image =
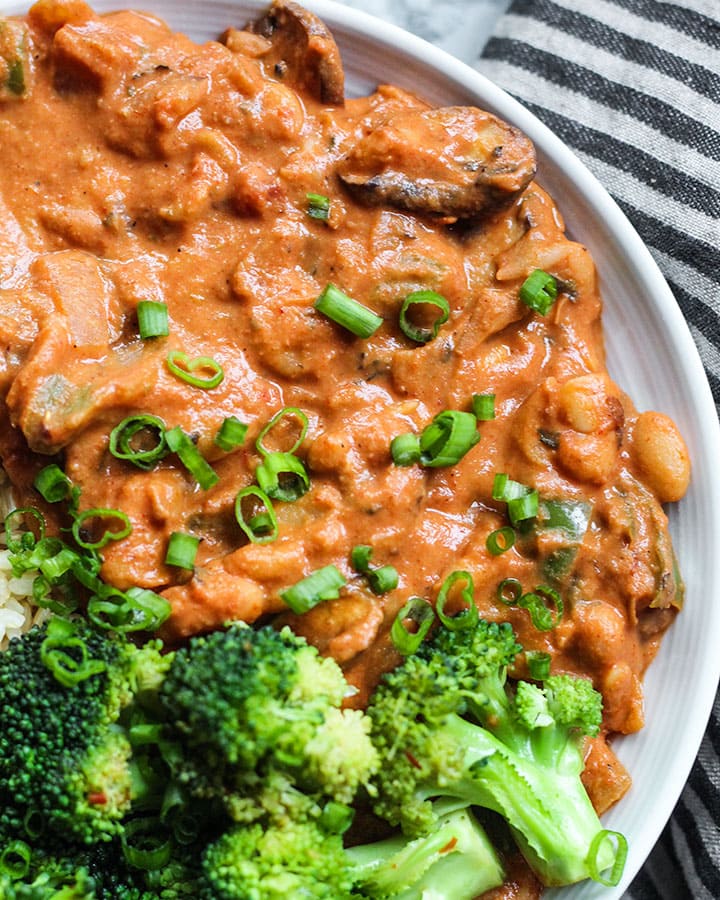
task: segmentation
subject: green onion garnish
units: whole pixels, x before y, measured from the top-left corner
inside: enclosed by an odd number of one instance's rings
[[[219,385],[224,380],[224,372],[221,365],[215,360],[210,357],[201,356],[191,360],[185,353],[176,350],[170,352],[166,358],[166,365],[170,372],[181,380],[193,386],[204,389],[211,389]],[[209,373],[204,376],[193,374],[198,371]]]
[[[315,571],[298,582],[280,593],[281,598],[292,611],[297,614],[303,614],[322,602],[338,598],[340,589],[347,583],[343,575],[335,566],[331,564]]]
[[[222,450],[226,452],[230,452],[243,444],[248,430],[248,425],[242,422],[234,416],[225,418],[214,439],[214,443]]]
[[[126,417],[110,433],[109,451],[116,458],[129,461],[143,470],[150,470],[167,454],[168,450],[165,434],[166,429],[163,420],[156,416],[148,414],[140,414]]]
[[[12,881],[23,879],[29,873],[32,854],[30,846],[21,840],[13,840],[7,844],[0,855],[0,875],[4,875]]]
[[[591,843],[586,860],[589,872],[590,878],[604,886],[615,886],[620,882],[626,863],[628,852],[628,841],[622,833],[605,829],[596,834]],[[614,859],[608,876],[603,876],[602,872],[610,866],[600,867],[600,859],[604,846],[609,844],[614,855]]]
[[[474,582],[470,573],[458,570],[451,573],[443,582],[436,601],[436,614],[445,627],[455,631],[472,627],[478,622],[479,614],[474,597]],[[452,588],[458,581],[464,581],[466,585],[460,592],[460,597],[466,607],[454,616],[447,615],[444,610]]]
[[[293,454],[299,449],[303,442],[307,433],[308,427],[308,417],[303,411],[296,407],[285,407],[274,415],[261,431],[256,440],[256,449],[261,455],[266,456],[275,451],[264,445],[264,440],[272,430],[276,428],[283,419],[293,417],[300,423],[300,431],[298,437],[290,448],[286,453]]]
[[[420,435],[421,465],[428,467],[441,467],[455,465],[480,439],[477,429],[477,418],[471,413],[454,410],[445,410],[437,415]]]
[[[307,193],[306,198],[308,202],[307,211],[308,216],[314,219],[327,222],[329,218],[330,204],[329,198],[323,195],[316,193]]]
[[[355,571],[365,576],[371,589],[377,596],[390,592],[398,586],[399,578],[397,570],[392,565],[386,565],[374,568],[370,567],[370,561],[373,551],[369,545],[358,545],[351,551],[351,563]]]
[[[236,520],[243,531],[252,543],[262,544],[274,541],[278,535],[278,525],[273,506],[269,497],[258,487],[252,485],[243,489],[237,494],[234,507]],[[244,507],[249,497],[254,510],[247,519]],[[260,511],[256,511],[259,503]]]
[[[529,672],[531,678],[538,681],[543,681],[549,677],[551,669],[551,654],[541,651],[533,651],[527,650],[525,654]]]
[[[171,859],[173,848],[171,837],[163,825],[159,818],[149,816],[130,820],[125,824],[121,837],[121,843],[123,854],[127,862],[131,867],[147,871],[163,869]]]
[[[515,532],[513,528],[506,526],[495,530],[489,534],[486,539],[486,547],[492,556],[498,556],[511,549],[515,542]]]
[[[40,659],[50,671],[58,682],[65,687],[72,687],[89,678],[106,670],[105,662],[91,658],[85,641],[77,636],[73,624],[67,620],[57,617],[50,620],[47,630],[47,635],[40,646]]]
[[[448,301],[440,294],[431,290],[419,290],[408,295],[402,305],[399,317],[399,326],[405,336],[418,343],[426,343],[434,339],[438,333],[441,325],[448,321],[450,310]],[[408,315],[414,305],[421,308],[415,311],[422,315],[427,314],[427,307],[433,307],[438,313],[429,327],[413,324]]]
[[[169,328],[168,309],[166,304],[162,302],[150,301],[143,300],[138,303],[137,310],[138,326],[141,339],[148,339],[167,336],[169,335]]]
[[[165,559],[165,564],[189,570],[193,569],[200,542],[199,538],[193,535],[183,532],[173,532],[170,536],[167,547]]]
[[[472,394],[472,410],[478,421],[492,421],[495,417],[495,394]]]
[[[411,655],[417,651],[434,623],[435,613],[428,601],[420,597],[415,596],[410,598],[398,613],[391,627],[391,638],[397,651],[404,656]],[[410,631],[405,624],[406,620],[410,620],[415,626],[415,630]]]
[[[538,585],[533,591],[522,595],[517,601],[517,605],[521,608],[527,609],[534,627],[540,631],[549,631],[555,628],[563,618],[564,610],[564,604],[558,592],[554,589],[546,585]]]
[[[551,308],[557,296],[558,291],[556,278],[541,270],[536,268],[526,279],[520,287],[519,295],[522,302],[528,307],[541,315],[546,315]]]
[[[419,437],[411,433],[406,433],[397,436],[391,440],[390,451],[394,464],[398,466],[410,466],[420,461],[421,454]]]
[[[67,499],[71,493],[72,487],[71,481],[57,464],[50,464],[38,472],[34,480],[33,485],[47,502],[54,503]]]
[[[310,482],[305,468],[300,459],[290,453],[275,452],[266,454],[260,466],[256,469],[255,476],[259,486],[264,493],[272,499],[288,502],[293,502],[300,498],[309,490]]]
[[[12,553],[19,553],[25,551],[32,550],[38,542],[43,539],[45,532],[45,520],[40,511],[33,507],[24,507],[12,510],[5,518],[3,527],[5,532],[7,549]],[[27,516],[35,519],[37,533],[28,527]]]
[[[510,521],[513,526],[522,521],[535,517],[539,509],[539,496],[538,491],[511,479],[504,473],[497,473],[494,479],[492,491],[492,496],[494,500],[506,502]]]
[[[383,324],[383,319],[371,310],[347,295],[331,283],[324,290],[315,302],[314,308],[355,335],[362,338],[369,338]]]
[[[516,605],[522,595],[522,586],[519,580],[515,578],[505,578],[499,583],[496,593],[497,599],[504,604],[509,606]]]
[[[202,489],[207,490],[217,483],[219,476],[201,454],[189,436],[184,432],[180,426],[165,431],[165,438],[169,450],[175,453],[186,468],[195,479]]]
[[[132,588],[125,592],[111,586],[102,584],[98,593],[90,598],[87,607],[88,618],[98,628],[124,633],[142,631],[154,631],[169,617],[171,610],[169,601],[149,589]]]
[[[109,508],[96,508],[83,511],[76,516],[71,526],[71,530],[77,544],[84,549],[97,550],[105,546],[111,541],[121,540],[129,535],[133,529],[128,516],[120,510]],[[104,527],[99,537],[95,540],[90,539],[99,524],[102,528],[102,523],[114,521],[121,523],[114,528]]]

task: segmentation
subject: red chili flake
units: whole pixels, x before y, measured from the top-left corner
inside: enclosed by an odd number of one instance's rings
[[[454,837],[442,848],[438,851],[442,854],[452,852],[456,846],[458,842],[457,837]]]
[[[88,794],[88,802],[92,805],[98,805],[96,806],[104,805],[108,802],[108,798],[104,792],[92,792]]]
[[[420,770],[423,769],[421,765],[418,761],[409,751],[405,751],[406,757],[412,766]]]

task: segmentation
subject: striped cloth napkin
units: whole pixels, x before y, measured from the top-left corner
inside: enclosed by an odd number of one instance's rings
[[[688,321],[705,366],[716,403],[720,403],[720,0],[685,0],[681,2],[637,0],[513,0],[506,15],[501,18],[476,67],[516,97],[570,146],[613,195],[654,255]],[[718,698],[697,761],[672,818],[653,853],[626,895],[626,900],[714,900],[720,899],[720,702]]]

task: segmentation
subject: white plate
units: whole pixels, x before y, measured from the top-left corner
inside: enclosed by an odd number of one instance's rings
[[[588,245],[598,267],[605,304],[605,325],[610,373],[642,409],[660,409],[677,422],[689,445],[694,475],[688,496],[670,511],[671,529],[687,589],[686,607],[666,638],[646,681],[646,728],[639,734],[616,741],[614,746],[635,780],[630,793],[603,819],[607,827],[625,833],[631,848],[622,883],[612,890],[590,883],[546,892],[546,900],[618,900],[652,848],[674,807],[699,747],[720,676],[720,657],[715,642],[720,628],[720,430],[709,387],[690,333],[673,297],[647,249],[609,195],[571,152],[536,118],[488,80],[435,47],[387,23],[328,0],[306,0],[331,29],[342,51],[349,94],[369,93],[380,82],[396,83],[415,92],[435,105],[474,104],[493,111],[524,130],[536,144],[539,161],[538,181],[557,199],[572,237]],[[241,26],[266,4],[243,0],[143,0],[141,5],[198,41],[215,37],[229,25]],[[132,4],[132,0],[97,0],[93,6],[100,12]],[[24,13],[26,4],[0,0],[0,11]]]

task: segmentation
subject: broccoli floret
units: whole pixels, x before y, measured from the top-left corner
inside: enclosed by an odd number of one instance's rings
[[[374,843],[349,848],[346,853],[352,865],[356,891],[360,896],[377,899],[414,900],[430,897],[440,900],[472,900],[504,881],[503,866],[485,831],[472,813],[466,808],[444,812],[438,807],[436,827],[427,835],[412,839],[399,834]]]
[[[327,833],[314,821],[301,821],[265,827],[258,823],[246,826],[235,826],[205,851],[203,862],[206,884],[203,900],[286,900],[290,897],[302,897],[311,900],[349,900],[352,883],[351,869],[339,835]]]
[[[125,639],[116,639],[98,633],[82,620],[51,619],[48,624],[12,641],[5,653],[0,654],[0,800],[6,801],[0,814],[0,841],[27,837],[27,823],[29,819],[50,833],[89,844],[108,839],[122,830],[121,820],[132,804],[130,760],[131,747],[120,719],[142,681],[144,685],[152,668],[162,665],[156,643],[139,649]]]
[[[194,797],[222,799],[229,814],[237,821],[248,822],[278,809],[275,819],[297,818],[298,807],[330,799],[343,803],[351,802],[359,787],[370,779],[378,759],[369,737],[369,722],[362,713],[339,709],[348,688],[340,667],[331,659],[323,659],[314,648],[285,628],[279,632],[269,627],[253,630],[239,623],[224,630],[190,640],[188,646],[178,650],[162,685],[160,697],[171,740],[177,740],[183,749],[172,766],[175,777]]]
[[[414,837],[433,831],[437,816],[430,801],[446,798],[493,810],[507,821],[524,856],[546,885],[570,884],[588,877],[612,864],[614,854],[608,843],[596,838],[604,831],[579,777],[583,767],[583,736],[597,734],[601,717],[601,697],[587,681],[569,676],[548,677],[545,688],[521,683],[516,692],[506,682],[506,670],[518,649],[511,627],[480,621],[475,626],[459,630],[442,629],[382,682],[374,694],[368,711],[373,723],[372,736],[382,758],[376,779],[378,790],[375,811]],[[598,848],[597,867],[588,861],[589,851]]]

